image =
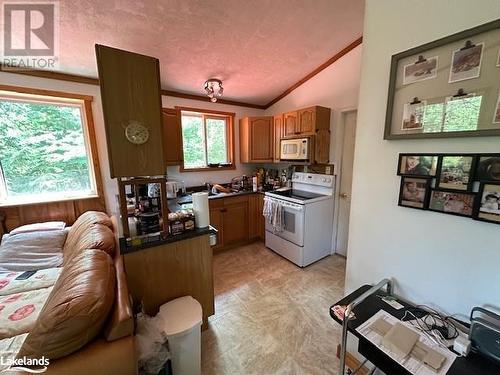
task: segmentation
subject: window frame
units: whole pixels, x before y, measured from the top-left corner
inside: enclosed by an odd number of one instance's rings
[[[181,144],[182,148],[182,155],[184,152],[184,139],[182,135],[182,118],[183,112],[191,113],[202,116],[204,130],[205,144],[205,154],[208,159],[208,154],[206,138],[206,119],[217,119],[226,118],[226,142],[228,163],[231,165],[220,167],[210,167],[207,165],[206,167],[186,168],[184,158],[180,167],[180,172],[194,172],[209,171],[232,170],[236,169],[235,154],[235,141],[234,126],[235,112],[227,112],[188,107],[176,106],[175,108],[178,112],[180,117],[181,135],[182,140]]]
[[[67,105],[79,107],[82,121],[82,129],[88,162],[91,190],[91,194],[78,194],[55,198],[52,194],[45,196],[36,195],[31,199],[26,197],[20,198],[9,198],[7,194],[3,173],[0,177],[0,207],[10,207],[57,202],[74,201],[89,199],[103,199],[104,196],[101,173],[99,163],[93,118],[92,108],[93,96],[24,87],[20,87],[0,84],[0,100],[4,99],[22,102],[26,102]]]

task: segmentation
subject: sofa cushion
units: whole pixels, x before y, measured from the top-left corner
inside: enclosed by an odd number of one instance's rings
[[[4,236],[0,248],[0,270],[19,271],[37,270],[42,269],[57,267],[61,265],[63,260],[62,250],[66,236],[66,231],[46,231],[42,232],[37,232],[21,233],[14,235]]]
[[[112,228],[112,223],[110,218],[106,214],[102,212],[92,211],[87,211],[78,217],[74,224],[70,227],[69,231],[64,248],[64,252],[68,248],[70,248],[74,246],[80,236],[89,229],[92,225],[97,224],[103,225],[109,228]]]
[[[64,247],[64,265],[66,265],[69,260],[76,255],[80,254],[84,249],[96,249],[104,251],[112,257],[114,256],[115,246],[115,236],[111,229],[101,224],[96,223],[86,226],[86,230],[82,232],[73,244],[74,245]]]
[[[51,292],[52,288],[45,288],[32,291],[17,293],[0,297],[0,339],[7,338],[29,332],[35,326],[37,318],[44,306]]]
[[[62,268],[56,267],[57,268],[52,268],[36,271],[36,273],[27,279],[21,280],[16,280],[16,278],[25,272],[0,271],[0,296],[40,289],[49,287],[54,285],[58,278]]]
[[[34,358],[43,355],[50,359],[56,359],[73,353],[95,338],[101,330],[112,307],[115,295],[115,272],[112,259],[108,254],[100,250],[90,249],[75,255],[64,268],[36,322],[25,341],[18,355],[20,357],[24,355]]]

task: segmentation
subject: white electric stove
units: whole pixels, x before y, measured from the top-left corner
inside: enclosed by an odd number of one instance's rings
[[[334,188],[335,176],[327,175],[297,172],[292,175],[292,188],[265,193],[265,199],[279,202],[283,207],[284,214],[283,219],[284,223],[282,231],[275,231],[271,224],[266,222],[265,245],[272,250],[301,267],[304,267],[332,253],[333,214],[334,210]]]

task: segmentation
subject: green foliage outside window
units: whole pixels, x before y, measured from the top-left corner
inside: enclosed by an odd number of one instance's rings
[[[82,126],[82,119],[80,107],[68,105],[15,101],[0,98],[0,159],[3,176],[3,183],[8,196],[19,196],[58,193],[91,192],[90,173]]]
[[[227,151],[226,118],[219,118],[205,117],[201,115],[182,114],[182,132],[183,142],[184,168],[201,168],[206,167],[211,164],[227,163]]]

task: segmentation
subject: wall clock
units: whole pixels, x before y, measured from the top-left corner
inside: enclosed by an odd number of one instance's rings
[[[137,121],[131,120],[125,129],[125,135],[128,141],[134,144],[140,145],[146,143],[149,138],[149,129]]]

